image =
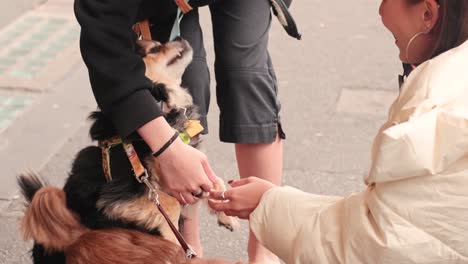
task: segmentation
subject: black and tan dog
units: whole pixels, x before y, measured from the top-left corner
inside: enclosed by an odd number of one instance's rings
[[[68,178],[62,190],[43,183],[40,178],[33,174],[21,175],[18,179],[20,187],[27,202],[25,216],[22,221],[21,228],[25,238],[35,240],[32,252],[34,263],[183,263],[180,257],[183,253],[163,216],[148,198],[148,191],[145,186],[137,181],[128,158],[121,144],[108,148],[110,160],[108,165],[111,179],[105,175],[103,167],[103,149],[96,146],[90,146],[80,151],[75,158]],[[166,119],[175,130],[182,132],[187,129],[187,120],[198,120],[198,111],[187,91],[181,87],[181,76],[192,59],[192,49],[185,40],[179,39],[163,45],[153,41],[140,41],[140,52],[146,65],[146,74],[155,84],[151,94],[162,101]],[[91,139],[98,141],[102,141],[116,136],[116,132],[111,122],[101,112],[94,112],[91,116],[93,123],[90,130]],[[147,169],[152,183],[156,186],[160,186],[157,165],[148,146],[140,139],[132,142],[138,155]],[[160,203],[174,223],[178,223],[181,215],[181,207],[176,199],[159,190]],[[221,213],[217,213],[218,223],[232,230],[238,225],[236,220]],[[197,136],[190,140],[190,146],[197,147],[200,142]],[[223,183],[221,179],[215,188],[222,191],[225,187]],[[192,262],[196,263],[224,263],[222,262]],[[136,259],[138,253],[145,257]]]

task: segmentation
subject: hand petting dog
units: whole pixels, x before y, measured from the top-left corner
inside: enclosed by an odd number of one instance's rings
[[[161,184],[166,192],[175,198],[183,205],[195,203],[219,181],[210,166],[206,155],[195,148],[183,143],[181,139],[177,139],[155,159],[159,167]],[[192,107],[193,101],[190,95],[181,85],[183,73],[191,61],[193,52],[188,42],[179,38],[175,41],[167,43],[163,45],[157,41],[139,40],[137,44],[141,47],[138,51],[143,57],[146,68],[145,75],[155,83],[164,84],[165,101],[163,105],[163,110],[168,113],[176,109]],[[138,132],[154,153],[160,149],[174,134],[174,129],[166,121],[165,117],[159,117],[147,123],[138,129]]]
[[[202,191],[209,192],[218,181],[216,176],[209,164],[206,155],[200,151],[182,142],[178,137],[159,157],[155,158],[160,169],[160,177],[161,185],[165,187],[165,192],[177,199],[183,205],[196,203],[199,197],[194,197]],[[140,134],[149,146],[158,145],[151,142],[159,138],[150,133],[145,133],[152,130],[151,125],[160,126],[152,123],[162,121],[167,124],[161,116],[161,120],[155,120],[148,123],[138,130]],[[175,130],[166,124],[168,132],[165,135],[160,137],[166,140],[172,136]],[[163,134],[163,129],[159,129]],[[153,148],[158,149],[159,147]]]
[[[213,190],[209,193],[211,198],[208,202],[211,208],[216,211],[221,211],[230,216],[236,216],[242,219],[249,219],[250,215],[257,207],[264,193],[277,186],[272,183],[256,177],[250,177],[234,181],[230,181],[229,183],[232,188],[226,191],[217,191]]]

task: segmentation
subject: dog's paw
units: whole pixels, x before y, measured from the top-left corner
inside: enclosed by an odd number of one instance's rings
[[[233,217],[228,216],[223,212],[217,212],[216,215],[217,215],[218,223],[219,225],[224,227],[232,232],[238,230],[240,226],[240,225],[237,219]]]

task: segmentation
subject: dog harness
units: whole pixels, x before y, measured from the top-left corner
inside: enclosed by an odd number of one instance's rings
[[[185,252],[187,260],[196,257],[196,253],[188,244],[172,222],[160,202],[157,188],[149,180],[150,177],[146,169],[143,165],[132,143],[130,142],[125,142],[119,137],[112,137],[112,138],[100,141],[99,142],[99,147],[101,148],[102,156],[102,164],[106,180],[108,182],[112,181],[112,177],[110,167],[110,149],[121,144],[131,164],[135,177],[138,182],[146,185],[148,189],[148,199],[155,204],[158,209],[163,216]],[[204,129],[202,128],[199,133]]]

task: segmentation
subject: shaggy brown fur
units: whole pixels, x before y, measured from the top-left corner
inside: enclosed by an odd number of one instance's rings
[[[21,225],[23,236],[25,240],[33,239],[38,242],[44,245],[47,250],[64,250],[82,234],[88,230],[79,223],[78,217],[66,207],[66,200],[64,191],[54,187],[44,187],[35,194],[34,198],[26,211]]]
[[[55,187],[48,186],[41,189],[36,193],[26,211],[22,224],[22,231],[25,238],[37,240],[50,250],[59,250],[65,252],[67,263],[72,264],[87,264],[92,263],[107,264],[128,263],[151,264],[159,263],[176,264],[182,263],[217,264],[228,263],[221,260],[206,260],[200,259],[186,260],[183,251],[178,245],[160,237],[129,229],[115,228],[104,230],[90,230],[81,225],[77,216],[66,207],[66,200],[64,191]]]

